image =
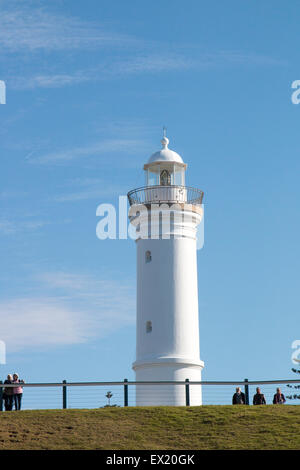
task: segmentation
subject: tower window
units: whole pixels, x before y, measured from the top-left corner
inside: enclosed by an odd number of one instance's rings
[[[165,169],[160,173],[160,181],[161,185],[171,185],[171,177],[169,172]]]
[[[147,321],[146,324],[146,332],[148,333],[152,332],[152,323],[151,321]]]
[[[145,262],[147,263],[151,262],[152,258],[151,253],[151,251],[146,251],[145,256]]]

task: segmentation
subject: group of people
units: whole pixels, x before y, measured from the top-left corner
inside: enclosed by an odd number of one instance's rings
[[[245,394],[242,392],[240,387],[237,387],[236,390],[235,394],[233,395],[232,402],[233,405],[238,404],[246,404],[246,401]],[[266,400],[264,394],[262,394],[260,389],[258,386],[256,389],[256,393],[253,397],[253,405],[262,405],[266,404]],[[284,394],[281,392],[280,388],[277,388],[273,398],[273,404],[284,404],[286,401]]]
[[[6,385],[16,384],[12,387],[4,387],[2,397],[4,401],[5,407],[5,411],[12,411],[14,405],[16,410],[21,410],[21,405],[23,390],[21,384],[24,384],[24,381],[19,379],[18,373],[14,373],[13,375],[9,374],[4,382],[5,386]]]

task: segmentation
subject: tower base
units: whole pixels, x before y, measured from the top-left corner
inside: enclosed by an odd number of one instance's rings
[[[145,381],[149,382],[154,381],[177,381],[184,382],[187,378],[190,381],[201,381],[201,373],[204,363],[200,360],[198,365],[194,365],[179,363],[168,363],[134,364],[133,367],[136,373],[136,382]],[[186,392],[185,385],[170,384],[160,384],[142,385],[136,385],[136,406],[186,406]],[[198,406],[202,405],[202,385],[190,385],[189,389],[190,401],[190,406]]]

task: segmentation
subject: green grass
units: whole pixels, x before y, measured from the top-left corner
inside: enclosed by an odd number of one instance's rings
[[[186,449],[300,449],[300,406],[277,406],[271,405],[254,407],[240,406],[165,407],[151,407],[107,408],[92,410],[54,410],[7,412],[0,413],[0,449],[98,449],[115,450],[128,449],[132,450],[143,449]]]

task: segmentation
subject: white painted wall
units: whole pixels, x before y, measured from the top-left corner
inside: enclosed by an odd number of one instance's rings
[[[151,381],[155,380],[160,381],[184,381],[187,377],[191,381],[201,381],[201,366],[187,366],[183,363],[161,363],[145,365],[136,368],[136,381]],[[136,385],[136,405],[139,406],[186,406],[185,385]],[[190,405],[195,406],[202,405],[202,389],[201,385],[192,385],[190,388]]]
[[[200,216],[193,214],[183,226],[182,238],[158,239],[137,239],[137,328],[136,361],[133,365],[137,381],[176,380],[183,381],[187,378],[196,381],[201,381],[201,371],[204,365],[200,360],[199,345],[198,297],[197,270],[196,241],[196,227],[200,220]],[[137,386],[136,398],[138,405],[185,405],[185,391],[184,386],[168,385],[160,393],[157,386]],[[191,405],[202,405],[201,386],[193,386],[191,390]],[[152,332],[146,332],[146,324],[149,320],[152,324]],[[145,253],[151,251],[151,262],[146,262]]]

